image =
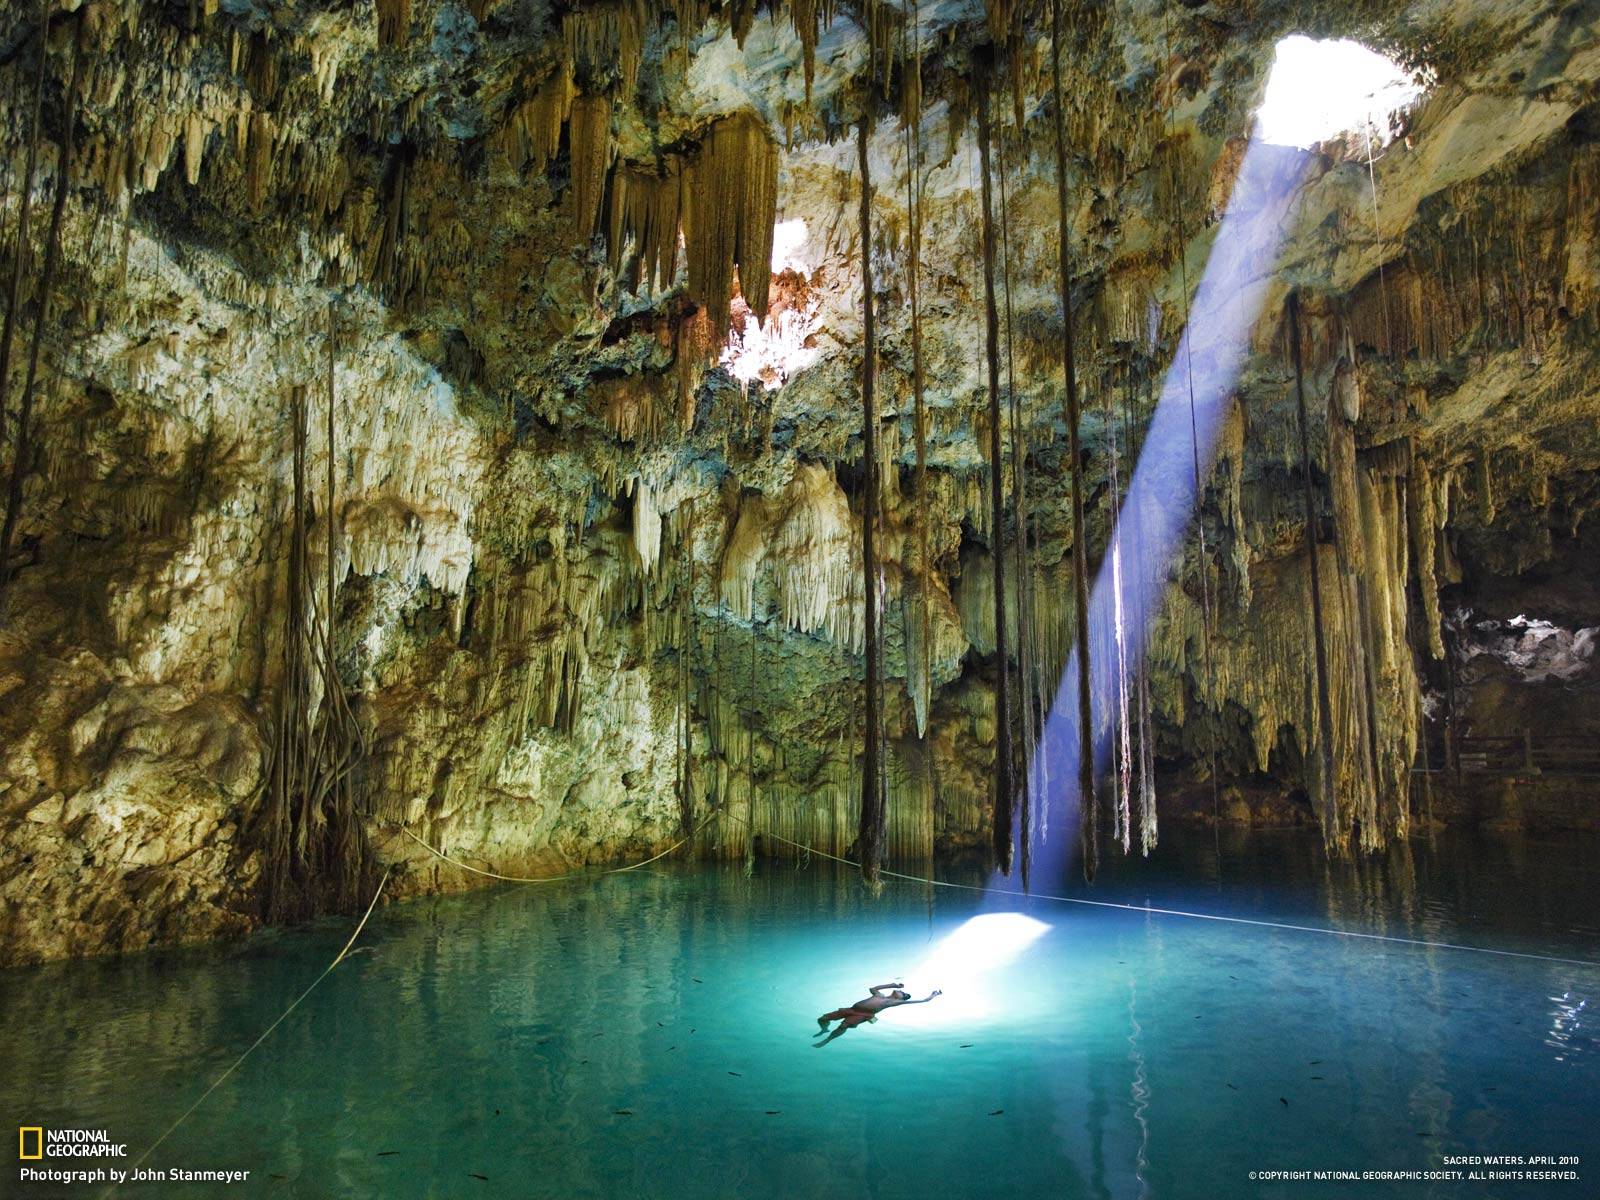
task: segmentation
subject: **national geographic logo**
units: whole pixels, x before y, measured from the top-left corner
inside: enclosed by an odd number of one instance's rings
[[[160,1182],[177,1183],[234,1184],[247,1182],[252,1171],[246,1169],[196,1169],[175,1165],[169,1166],[120,1168],[107,1161],[127,1158],[127,1144],[113,1142],[107,1130],[24,1126],[19,1128],[17,1180],[23,1184],[66,1185],[87,1185]]]
[[[106,1129],[61,1129],[36,1126],[19,1127],[19,1160],[34,1161],[73,1158],[125,1158],[128,1154],[126,1144],[112,1142]]]

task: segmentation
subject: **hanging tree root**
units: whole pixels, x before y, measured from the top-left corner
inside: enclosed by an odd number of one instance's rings
[[[43,336],[50,317],[50,305],[59,250],[61,223],[65,205],[74,150],[85,31],[85,8],[76,12],[69,83],[67,87],[63,134],[57,163],[54,198],[46,238],[44,259],[37,292],[36,319],[17,419],[15,447],[0,539],[0,603],[10,579],[11,549],[23,503],[25,482],[33,460],[33,410]],[[40,59],[45,55],[46,26],[41,25]],[[4,407],[4,376],[0,374],[0,410]],[[37,143],[38,111],[32,136]],[[17,294],[14,276],[13,297]],[[21,265],[19,242],[18,270]]]
[[[985,345],[990,433],[989,459],[996,665],[996,748],[993,781],[992,812],[993,846],[1001,872],[1009,875],[1013,861],[1015,801],[1009,693],[1008,643],[1005,617],[1003,464],[999,372],[998,324],[995,284],[995,232],[992,208],[991,131],[989,89],[992,82],[986,70],[976,86],[976,107],[980,156],[982,235],[984,281]]]
[[[1212,651],[1213,610],[1209,577],[1209,562],[1202,511],[1204,499],[1199,449],[1192,348],[1188,335],[1190,316],[1187,264],[1187,239],[1182,217],[1182,202],[1176,145],[1172,133],[1172,112],[1170,106],[1167,113],[1169,182],[1172,210],[1172,223],[1179,266],[1183,322],[1179,337],[1184,350],[1190,424],[1193,483],[1195,495],[1195,523],[1201,587],[1203,664],[1208,686],[1215,688],[1215,678]],[[1213,834],[1220,828],[1220,785],[1217,766],[1217,722],[1215,716],[1207,715],[1208,767],[1213,804]],[[1164,38],[1169,58],[1172,44],[1170,11],[1164,10]],[[1216,840],[1217,854],[1220,868],[1220,840]]]
[[[1059,231],[1059,281],[1063,315],[1064,415],[1069,441],[1073,551],[1072,556],[1072,582],[1075,601],[1075,636],[1078,659],[1078,792],[1082,862],[1086,878],[1092,879],[1097,869],[1098,839],[1098,815],[1095,786],[1090,677],[1090,653],[1088,623],[1088,573],[1084,521],[1082,450],[1080,432],[1080,405],[1076,373],[1074,316],[1071,293],[1071,224],[1067,187],[1067,154],[1061,58],[1066,29],[1062,17],[1062,0],[1051,0],[1052,62],[1052,91]]]
[[[1015,530],[1013,542],[1017,592],[1015,600],[1017,643],[1015,652],[1018,701],[1012,706],[1020,714],[1019,733],[1013,757],[1013,782],[1020,796],[1020,820],[1017,839],[1021,848],[1021,874],[1025,889],[1030,879],[1034,790],[1031,769],[1037,745],[1038,719],[1035,703],[1038,669],[1033,634],[1033,610],[1032,575],[1027,498],[1026,446],[1020,397],[1017,389],[1014,347],[1014,318],[1011,283],[1011,249],[1006,140],[1002,129],[997,139],[1002,259],[1001,264],[1005,313],[1005,348],[1012,475],[1012,506]],[[1007,63],[1015,80],[1016,65],[1013,57]],[[1019,139],[1023,129],[1020,114],[1017,119]]]
[[[334,310],[330,304],[328,374],[328,474],[324,499],[327,564],[320,614],[310,559],[310,535],[314,520],[307,477],[307,402],[303,386],[289,391],[293,488],[284,616],[282,673],[269,726],[270,765],[251,840],[262,850],[262,916],[270,923],[297,921],[328,911],[350,911],[368,888],[375,869],[357,803],[358,781],[368,748],[337,671],[334,364]]]
[[[38,60],[35,75],[28,146],[19,200],[19,210],[5,316],[0,331],[0,447],[4,446],[8,407],[8,395],[12,350],[21,299],[21,285],[28,252],[32,198],[40,138],[42,94],[47,60],[47,36],[50,0],[42,0],[40,14]],[[4,571],[0,568],[0,588],[3,588]]]
[[[862,527],[865,640],[865,724],[858,848],[863,879],[874,888],[879,885],[886,819],[880,764],[881,754],[881,650],[877,608],[877,583],[876,524],[879,492],[877,465],[875,389],[876,330],[870,257],[871,237],[871,190],[869,156],[872,121],[871,71],[859,129],[861,261],[863,280],[863,354],[861,383],[864,477],[861,513]]]
[[[694,681],[692,651],[698,648],[697,618],[694,601],[695,567],[693,548],[694,502],[690,499],[686,507],[685,529],[682,537],[687,579],[681,609],[680,639],[684,647],[680,651],[681,767],[679,783],[680,824],[686,836],[692,828],[694,803],[693,704]]]
[[[915,648],[907,637],[907,687],[917,718],[919,736],[925,736],[929,715],[931,680],[930,598],[932,567],[929,548],[925,382],[923,366],[919,282],[922,227],[922,87],[918,0],[912,0],[910,25],[910,67],[903,90],[902,124],[907,142],[908,282],[911,328],[915,461],[914,489],[917,568],[910,577],[915,590],[918,630]]]

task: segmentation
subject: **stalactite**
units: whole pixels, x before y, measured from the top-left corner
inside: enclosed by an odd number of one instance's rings
[[[412,13],[411,0],[376,0],[378,45],[382,48],[403,48],[408,40]]]
[[[810,108],[815,74],[815,52],[819,33],[832,24],[836,9],[835,0],[789,0],[789,10],[793,27],[802,47],[805,105]]]
[[[819,463],[800,464],[780,497],[750,496],[741,501],[737,523],[725,546],[717,584],[719,596],[740,619],[753,619],[756,611],[756,582],[763,568],[772,572],[778,618],[789,628],[808,634],[824,631],[832,642],[856,653],[865,646],[856,582],[859,578],[855,532],[849,502],[830,470]]]
[[[1138,751],[1139,832],[1141,853],[1147,856],[1157,843],[1158,831],[1155,785],[1155,773],[1150,686],[1150,656],[1147,645],[1134,655],[1135,693]],[[1147,502],[1136,499],[1127,515],[1131,528],[1132,545],[1142,547],[1145,543],[1144,506]],[[1130,460],[1136,462],[1141,448],[1134,445],[1135,407],[1132,387],[1125,394],[1124,425],[1128,433],[1128,451]],[[1146,370],[1144,382],[1150,394],[1150,408],[1153,415],[1155,405],[1153,376]],[[1149,338],[1152,352],[1158,335],[1153,316]]]
[[[1435,484],[1428,464],[1413,444],[1407,495],[1408,532],[1411,540],[1411,555],[1416,577],[1428,654],[1436,661],[1445,658],[1441,632],[1442,622],[1438,599],[1439,582],[1436,567],[1439,520],[1435,500]]]
[[[757,9],[757,0],[727,0],[726,6],[729,26],[738,47],[743,50],[745,41],[753,24]]]
[[[573,8],[562,16],[562,26],[566,55],[576,77],[588,86],[596,86],[608,81],[612,72],[616,73],[624,102],[633,96],[644,49],[648,12],[643,0],[613,0],[609,3],[591,4]]]
[[[1311,471],[1308,419],[1304,388],[1298,294],[1290,291],[1287,302],[1288,328],[1295,378],[1304,510],[1315,656],[1316,705],[1319,725],[1318,758],[1320,765],[1316,787],[1316,803],[1325,842],[1330,848],[1343,846],[1345,837],[1334,796],[1334,765],[1335,751],[1323,604],[1318,557],[1318,518]]]
[[[1104,389],[1104,410],[1108,442],[1107,471],[1108,504],[1110,515],[1109,548],[1112,591],[1115,689],[1116,705],[1114,716],[1116,762],[1113,770],[1116,811],[1116,836],[1125,855],[1131,851],[1132,828],[1131,781],[1132,770],[1127,681],[1128,664],[1127,647],[1128,634],[1124,595],[1122,540],[1122,519],[1116,421],[1112,394],[1121,390],[1115,385]]]
[[[261,213],[270,189],[272,169],[272,156],[276,133],[272,114],[262,111],[253,111],[249,116],[247,146],[244,171],[247,197],[252,212]]]
[[[865,667],[864,697],[865,723],[861,780],[862,784],[858,853],[863,879],[873,888],[879,885],[886,822],[885,799],[881,784],[880,758],[881,702],[881,646],[877,611],[878,571],[876,528],[880,498],[876,437],[878,421],[875,402],[876,354],[875,300],[871,267],[872,242],[870,156],[873,99],[868,90],[859,127],[858,161],[861,174],[859,207],[863,318],[861,393],[862,399],[863,479],[861,502]]]
[[[575,237],[580,244],[586,245],[598,230],[601,203],[604,195],[606,176],[611,164],[613,142],[611,132],[612,102],[609,96],[580,96],[573,100],[569,118],[572,188],[575,209],[574,220]]]
[[[1476,498],[1478,502],[1478,515],[1481,525],[1486,528],[1494,524],[1498,511],[1496,502],[1494,474],[1490,460],[1490,450],[1486,447],[1479,452],[1474,464],[1476,475]]]
[[[868,73],[872,78],[881,98],[887,100],[889,93],[889,83],[895,74],[897,49],[903,46],[904,10],[881,0],[868,0],[861,14],[867,37],[869,61],[879,65]]]
[[[567,121],[575,95],[570,59],[559,59],[552,74],[544,80],[532,96],[518,104],[507,116],[495,138],[495,143],[514,171],[520,172],[529,165],[541,172],[558,151],[562,129]]]
[[[1064,415],[1068,433],[1071,485],[1073,586],[1078,667],[1078,796],[1083,863],[1086,876],[1092,878],[1096,870],[1098,847],[1098,816],[1094,780],[1088,617],[1088,573],[1084,526],[1080,413],[1075,360],[1075,337],[1071,291],[1071,211],[1068,204],[1066,127],[1062,81],[1062,44],[1066,33],[1062,18],[1062,0],[1051,0],[1052,81],[1059,248],[1059,282],[1063,316]]]
[[[1014,13],[1012,0],[985,0],[984,11],[989,41],[997,50],[1006,46],[1010,40]]]
[[[1013,762],[1005,590],[1003,467],[999,367],[998,322],[995,286],[995,230],[992,210],[989,78],[977,82],[976,103],[980,160],[985,339],[988,396],[990,497],[996,659],[996,744],[992,806],[993,847],[1002,873],[1009,874],[1013,862],[1015,792],[1013,784]]]
[[[59,255],[60,229],[70,182],[81,79],[86,20],[85,10],[80,8],[75,16],[70,75],[67,87],[62,139],[56,165],[55,191],[45,241],[45,252],[37,289],[36,320],[18,412],[14,453],[3,523],[0,527],[0,602],[11,577],[11,549],[24,498],[24,486],[33,458],[33,411],[41,349],[50,314],[56,267]],[[46,31],[42,28],[40,54],[46,53],[43,43]],[[0,386],[0,403],[5,390]]]
[[[524,740],[531,723],[569,735],[580,717],[592,650],[605,630],[645,606],[645,578],[631,536],[618,530],[597,537],[579,566],[569,563],[561,550],[532,562],[509,564],[484,599],[478,624],[486,631],[490,661],[499,662],[502,655],[510,658],[512,667],[523,672],[523,697],[515,724],[517,741]]]
[[[30,213],[42,123],[41,104],[48,56],[47,52],[50,0],[42,0],[38,40],[38,59],[35,73],[26,158],[19,197],[19,208],[4,322],[0,330],[0,451],[4,448],[11,372],[11,354],[21,301],[21,286],[30,244]],[[0,593],[3,593],[7,562],[0,556]]]
[[[752,311],[764,320],[768,311],[771,256],[777,192],[777,148],[759,118],[746,112],[717,120],[684,170],[682,214],[690,296],[706,309],[716,347],[726,340],[733,273],[737,266],[740,292]]]
[[[1360,620],[1352,642],[1359,657],[1365,690],[1366,744],[1370,758],[1370,785],[1358,809],[1362,849],[1375,850],[1407,833],[1410,823],[1410,777],[1417,746],[1416,698],[1420,690],[1411,652],[1407,580],[1411,575],[1406,483],[1413,466],[1409,440],[1398,440],[1360,451],[1358,466],[1358,518],[1350,536],[1361,540],[1366,568],[1356,577]]]
[[[1333,648],[1343,655],[1330,657],[1330,665],[1343,660],[1343,672],[1335,671],[1353,693],[1353,699],[1336,710],[1334,726],[1342,734],[1346,755],[1335,752],[1335,767],[1345,766],[1353,754],[1352,769],[1335,778],[1334,795],[1340,806],[1340,829],[1347,830],[1352,818],[1359,827],[1363,848],[1376,848],[1378,776],[1374,674],[1368,651],[1373,639],[1367,573],[1373,567],[1367,538],[1363,536],[1363,474],[1358,464],[1354,421],[1360,417],[1359,398],[1348,358],[1339,359],[1325,414],[1327,433],[1327,472],[1331,505],[1331,532],[1335,553],[1338,613],[1334,629],[1346,635],[1335,639]]]
[[[663,292],[672,285],[677,270],[682,198],[682,174],[677,156],[666,156],[662,172],[619,165],[613,176],[607,239],[611,270],[633,291]],[[624,272],[622,262],[625,247],[631,243],[635,252],[630,268]]]

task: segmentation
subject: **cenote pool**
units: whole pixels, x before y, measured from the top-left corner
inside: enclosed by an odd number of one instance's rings
[[[1306,1194],[1308,1184],[1250,1182],[1252,1170],[1437,1170],[1448,1155],[1581,1156],[1580,1183],[1323,1183],[1320,1195],[1592,1195],[1600,1174],[1600,1048],[1589,1016],[1600,993],[1600,968],[1351,939],[892,883],[873,901],[852,873],[822,862],[727,869],[668,867],[550,887],[515,887],[381,908],[348,959],[146,1164],[251,1170],[249,1184],[217,1192],[305,1197],[1269,1196]],[[328,963],[352,928],[344,920],[223,948],[6,972],[0,982],[7,1047],[0,1094],[5,1112],[44,1126],[104,1127],[136,1153],[161,1133]],[[1362,869],[1326,863],[1313,837],[1283,832],[1222,839],[1170,830],[1150,861],[1109,861],[1100,882],[1073,895],[1586,959],[1600,958],[1596,840],[1416,840]],[[863,997],[867,986],[918,974],[944,938],[972,916],[1017,910],[1051,926],[1016,959],[975,973],[946,960],[939,1001],[894,1012],[817,1050],[817,1014]],[[158,1184],[122,1194],[169,1194]]]

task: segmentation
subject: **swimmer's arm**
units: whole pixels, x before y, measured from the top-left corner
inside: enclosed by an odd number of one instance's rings
[[[934,998],[942,994],[942,990],[936,988],[927,996],[919,1000],[910,1000],[901,1002],[905,1004],[915,1004],[926,1003],[930,1001]]]
[[[881,992],[885,990],[896,990],[903,987],[902,983],[895,982],[876,985],[869,988],[870,993],[874,996],[880,996]]]

